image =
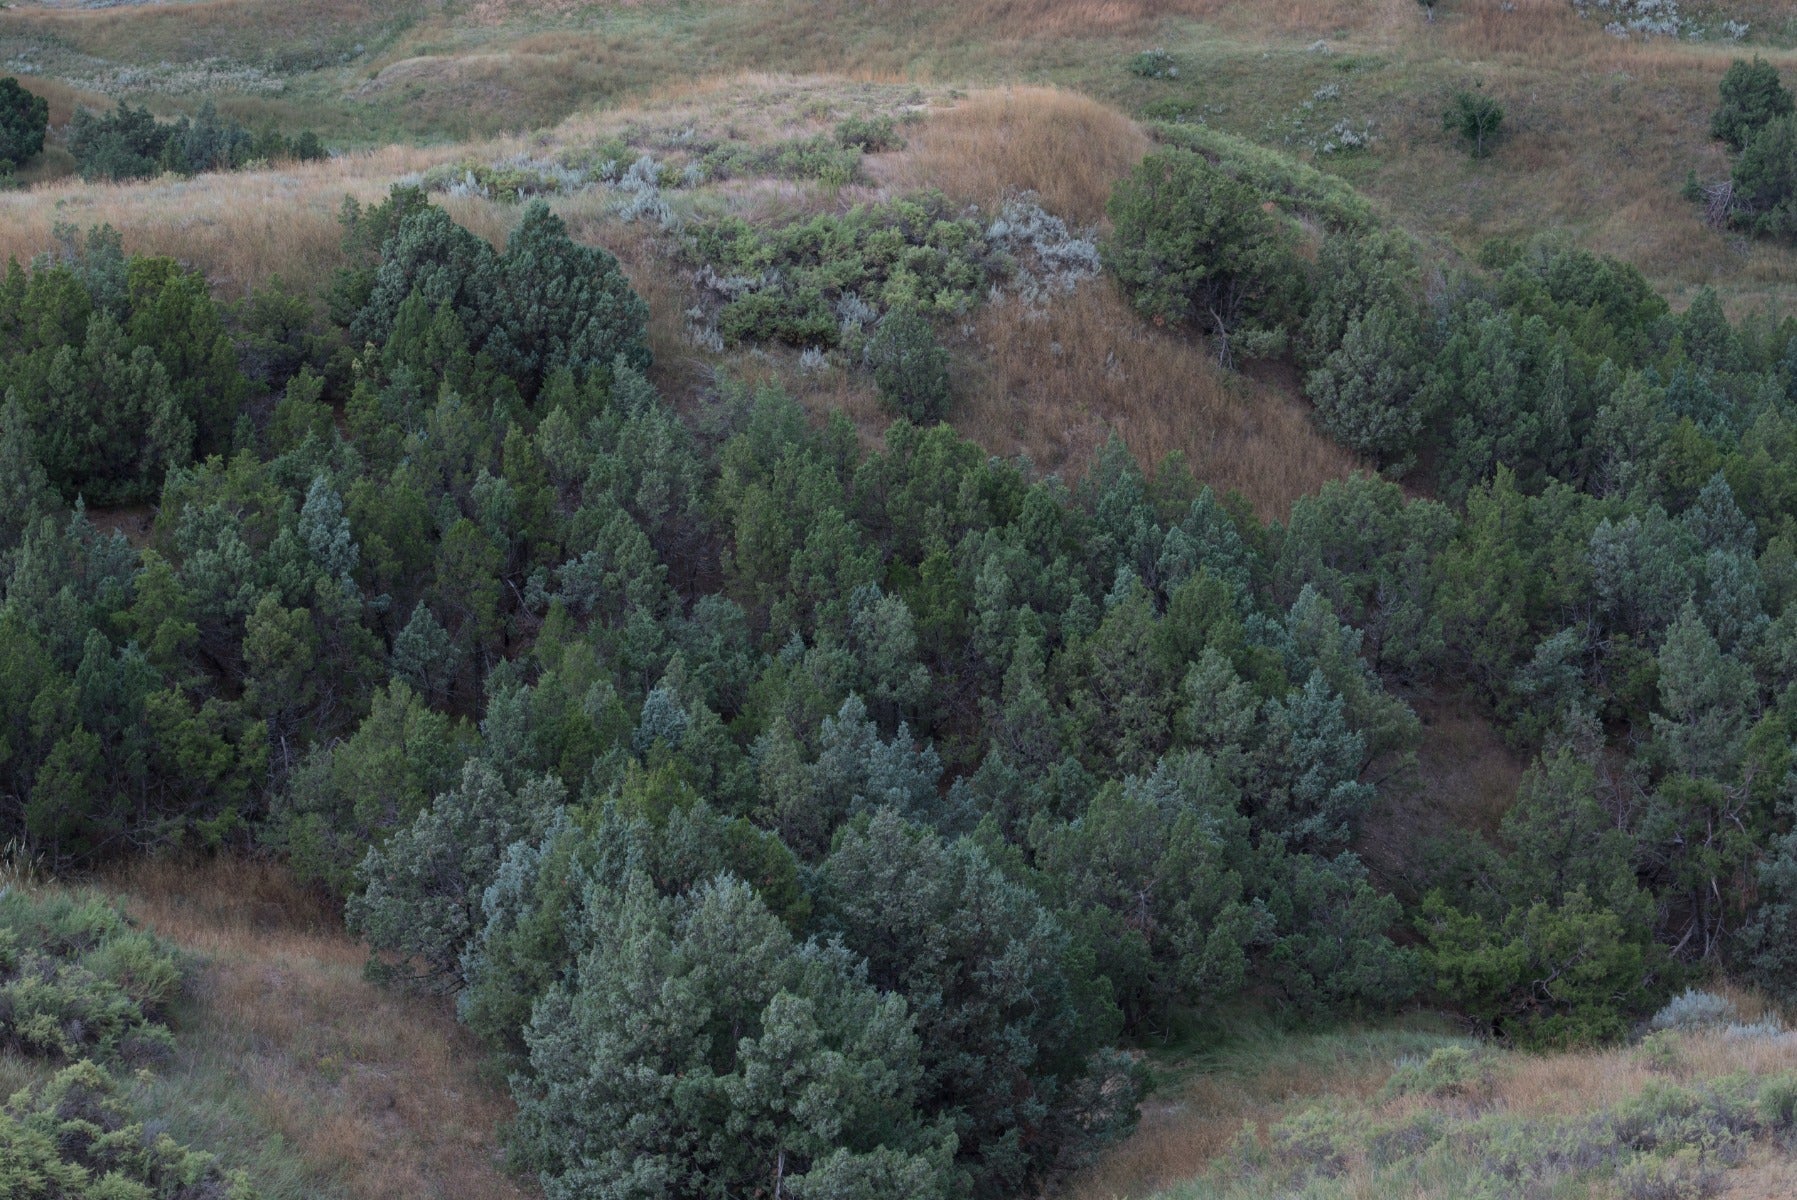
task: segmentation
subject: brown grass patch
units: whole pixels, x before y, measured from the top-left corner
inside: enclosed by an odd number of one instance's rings
[[[534,1194],[502,1170],[496,1132],[513,1111],[504,1092],[477,1077],[484,1051],[454,1021],[446,1005],[376,987],[361,977],[365,949],[341,929],[335,906],[295,884],[284,868],[224,858],[206,863],[139,862],[107,881],[135,919],[205,960],[193,1024],[179,1031],[177,1060],[169,1069],[218,1076],[315,1171],[358,1198],[435,1197],[445,1200],[498,1200]]]
[[[24,261],[55,246],[54,226],[65,222],[82,228],[105,223],[121,231],[127,252],[170,255],[205,272],[220,293],[241,294],[279,274],[290,284],[311,291],[326,282],[340,260],[339,210],[347,194],[365,203],[382,199],[396,177],[466,155],[470,150],[394,148],[365,154],[347,155],[322,163],[293,165],[277,169],[116,184],[87,184],[71,179],[19,192],[0,193],[0,264],[12,257]]]
[[[1599,39],[1611,40],[1599,23],[1581,19],[1568,0],[1515,0],[1511,3],[1478,3],[1464,6],[1460,11],[1443,13],[1448,18],[1442,22],[1450,41],[1470,56],[1483,57],[1511,55],[1537,59],[1563,60],[1571,53],[1601,46]]]
[[[18,78],[18,82],[26,90],[44,98],[49,105],[48,120],[52,128],[59,129],[70,121],[78,108],[106,109],[112,105],[109,98],[77,88],[53,77],[42,75],[26,75]]]
[[[965,28],[990,36],[997,30],[1009,36],[1077,37],[1129,31],[1168,16],[1195,18],[1209,17],[1227,6],[1227,0],[973,0],[957,7],[963,11]]]
[[[1049,210],[1084,225],[1101,221],[1113,185],[1149,151],[1150,141],[1136,124],[1120,112],[1080,94],[1052,88],[1020,87],[979,92],[950,110],[933,113],[910,137],[905,152],[869,162],[884,183],[907,189],[934,187],[953,197],[991,208],[1007,195],[1034,190]]]
[[[1230,1147],[1245,1126],[1275,1124],[1296,1110],[1324,1099],[1344,1105],[1367,1103],[1389,1078],[1403,1038],[1384,1038],[1379,1031],[1349,1029],[1330,1034],[1292,1036],[1232,1057],[1219,1069],[1205,1069],[1145,1101],[1136,1131],[1055,1193],[1056,1200],[1141,1200],[1197,1176]]]
[[[961,432],[998,454],[1027,454],[1040,468],[1078,476],[1114,430],[1150,469],[1177,451],[1198,480],[1222,491],[1241,491],[1263,519],[1286,516],[1294,499],[1356,469],[1356,459],[1314,429],[1306,406],[1288,393],[1219,368],[1201,343],[1145,325],[1108,281],[1093,281],[1041,311],[1028,312],[1012,301],[984,307],[973,319],[972,380],[954,421]]]

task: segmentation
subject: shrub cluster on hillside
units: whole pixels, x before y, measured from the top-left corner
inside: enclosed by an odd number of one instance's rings
[[[1635,1052],[1652,1074],[1620,1096],[1615,1059],[1603,1067],[1607,1098],[1584,1111],[1561,1113],[1506,1102],[1506,1075],[1519,1067],[1465,1046],[1451,1046],[1400,1064],[1384,1091],[1367,1107],[1309,1108],[1266,1128],[1261,1139],[1246,1131],[1202,1178],[1162,1194],[1157,1200],[1235,1200],[1296,1194],[1327,1200],[1407,1187],[1466,1197],[1534,1196],[1602,1194],[1645,1200],[1720,1195],[1728,1189],[1730,1170],[1786,1154],[1797,1125],[1797,1073],[1763,1067],[1706,1079],[1683,1062],[1686,1050],[1753,1063],[1753,1042],[1790,1036],[1777,1027],[1735,1027],[1720,1036],[1735,1054],[1717,1055],[1717,1045],[1692,1046],[1692,1037],[1716,1038],[1719,1031],[1664,1033]]]
[[[164,172],[190,176],[206,172],[238,170],[253,163],[320,160],[328,156],[316,134],[306,130],[291,138],[274,129],[255,134],[238,122],[221,118],[209,99],[194,118],[182,117],[171,123],[158,122],[146,108],[132,108],[121,99],[116,109],[100,114],[84,108],[77,111],[67,130],[67,143],[83,179],[117,181],[148,177]]]
[[[254,1191],[243,1178],[220,1171],[212,1155],[181,1145],[133,1109],[126,1088],[110,1068],[139,1066],[163,1056],[172,1044],[165,1013],[183,985],[183,970],[171,947],[132,927],[110,903],[96,896],[0,890],[0,1052],[60,1068],[0,1103],[0,1193],[18,1200],[254,1200]]]

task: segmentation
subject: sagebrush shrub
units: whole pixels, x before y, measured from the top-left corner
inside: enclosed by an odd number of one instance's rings
[[[1726,1024],[1737,1016],[1734,1004],[1725,997],[1693,988],[1689,988],[1666,1003],[1650,1020],[1649,1025],[1654,1030],[1690,1030]]]

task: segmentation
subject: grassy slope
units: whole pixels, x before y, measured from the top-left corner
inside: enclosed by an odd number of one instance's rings
[[[1492,1050],[1421,1018],[1382,1027],[1282,1034],[1253,1024],[1203,1055],[1151,1055],[1158,1085],[1136,1134],[1060,1192],[1060,1200],[1248,1200],[1300,1195],[1317,1200],[1453,1200],[1518,1195],[1637,1200],[1721,1195],[1756,1200],[1797,1194],[1788,1129],[1751,1134],[1737,1162],[1725,1154],[1708,1160],[1709,1187],[1663,1182],[1696,1173],[1694,1160],[1676,1156],[1679,1146],[1718,1150],[1717,1129],[1701,1122],[1618,1146],[1609,1121],[1677,1088],[1698,1098],[1756,1091],[1762,1081],[1797,1071],[1797,1034],[1756,1031],[1745,1035],[1718,1027],[1659,1035],[1656,1043],[1574,1053],[1530,1054]],[[1444,1047],[1469,1052],[1479,1066],[1447,1087],[1389,1087],[1400,1065],[1415,1068]],[[1473,1191],[1469,1181],[1500,1153],[1526,1165],[1521,1178]],[[1772,1018],[1758,996],[1729,990],[1740,1021]],[[1277,1128],[1308,1113],[1324,1136],[1283,1141]],[[1449,1135],[1433,1153],[1391,1132],[1408,1127]],[[1569,1131],[1595,1146],[1570,1164],[1557,1160]],[[1751,1099],[1736,1111],[1756,1112]]]
[[[395,994],[361,978],[365,949],[343,931],[337,915],[276,868],[225,860],[198,866],[145,863],[105,882],[135,919],[197,956],[203,965],[177,1031],[178,1057],[142,1090],[145,1106],[164,1114],[175,1134],[196,1144],[222,1150],[258,1172],[269,1200],[319,1196],[503,1200],[535,1193],[504,1173],[497,1132],[511,1111],[502,1084],[482,1076],[482,1052],[442,1005]]]

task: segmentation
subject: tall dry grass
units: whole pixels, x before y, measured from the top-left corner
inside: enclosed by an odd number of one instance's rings
[[[1239,1040],[1192,1063],[1162,1063],[1162,1071],[1175,1074],[1143,1106],[1140,1123],[1132,1134],[1055,1193],[1055,1200],[1139,1200],[1200,1174],[1233,1143],[1244,1126],[1277,1122],[1298,1106],[1325,1101],[1345,1106],[1369,1102],[1390,1076],[1395,1059],[1407,1054],[1425,1054],[1452,1039],[1426,1028],[1347,1028],[1316,1033],[1282,1034],[1254,1026],[1251,1018],[1238,1033]]]
[[[1220,369],[1201,343],[1150,326],[1137,317],[1108,281],[1095,281],[1035,312],[1009,301],[985,307],[973,318],[974,333],[966,355],[972,378],[954,420],[958,429],[997,454],[1027,453],[1041,468],[1079,475],[1114,430],[1149,469],[1177,451],[1197,478],[1221,491],[1240,490],[1263,518],[1286,517],[1294,500],[1348,474],[1358,465],[1352,455],[1316,431],[1302,402],[1282,390]]]
[[[1146,134],[1123,113],[1078,93],[1039,86],[980,91],[948,110],[932,112],[909,136],[904,152],[871,160],[870,168],[883,183],[905,189],[936,187],[950,196],[991,208],[1011,192],[1036,191],[1049,210],[1084,225],[1101,221],[1112,188],[1151,148]]]
[[[263,1127],[285,1139],[313,1171],[358,1198],[435,1197],[444,1200],[513,1200],[535,1192],[502,1170],[497,1132],[513,1111],[504,1091],[479,1075],[484,1052],[454,1021],[446,1005],[377,987],[361,977],[365,949],[343,931],[334,907],[296,884],[284,868],[223,858],[205,863],[140,861],[105,881],[135,919],[204,960],[190,1027],[178,1030],[178,1058],[167,1071],[208,1077],[209,1090],[245,1103]]]
[[[1444,15],[1448,18],[1441,22],[1450,42],[1467,55],[1480,58],[1504,55],[1522,56],[1538,61],[1554,61],[1589,51],[1606,41],[1616,41],[1603,33],[1601,23],[1581,19],[1568,0],[1513,0],[1507,3],[1478,3]]]
[[[114,184],[90,184],[70,179],[17,192],[0,192],[0,264],[13,257],[23,261],[55,247],[54,227],[66,223],[81,227],[108,223],[121,232],[127,251],[170,255],[204,271],[220,292],[241,294],[279,274],[292,285],[309,290],[324,284],[337,264],[342,231],[337,217],[346,194],[366,203],[383,198],[395,178],[465,154],[452,148],[394,148],[275,169]]]

